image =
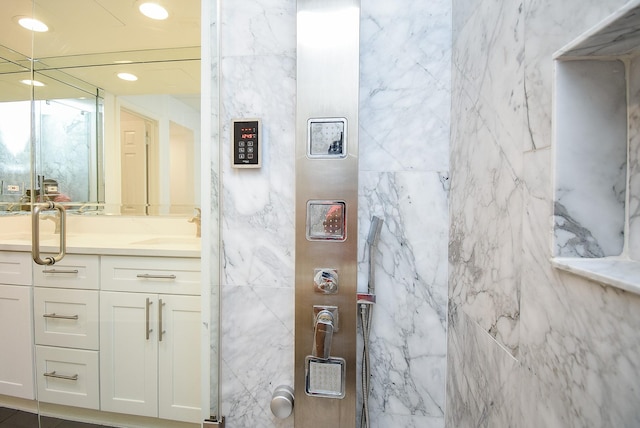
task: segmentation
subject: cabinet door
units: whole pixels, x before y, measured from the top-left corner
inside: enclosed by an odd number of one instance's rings
[[[158,304],[156,295],[152,294],[109,292],[100,292],[100,376],[101,410],[153,417],[157,417],[157,324]]]
[[[201,409],[201,393],[200,389],[201,377],[201,335],[200,298],[195,296],[159,295],[159,301],[161,312],[162,335],[159,339],[158,351],[159,369],[159,418],[193,422],[198,422],[202,420]]]
[[[31,287],[0,285],[0,342],[2,346],[0,353],[0,394],[29,399],[34,399],[34,385],[32,316],[31,303]]]

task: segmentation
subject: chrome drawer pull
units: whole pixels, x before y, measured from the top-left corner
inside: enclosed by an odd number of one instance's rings
[[[50,270],[45,269],[45,270],[41,271],[45,274],[78,274],[79,272],[80,271],[76,269],[70,270],[50,269]]]
[[[73,320],[78,320],[79,316],[77,315],[59,315],[55,313],[51,313],[49,314],[43,314],[43,317],[46,318],[62,319]]]
[[[55,370],[51,372],[42,374],[46,377],[49,377],[67,380],[71,380],[75,381],[78,380],[78,374],[75,374],[71,376],[57,374]]]
[[[176,279],[176,275],[172,274],[167,275],[163,275],[143,274],[139,274],[138,273],[137,278],[148,279]]]

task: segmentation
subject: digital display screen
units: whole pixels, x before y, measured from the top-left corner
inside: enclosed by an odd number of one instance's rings
[[[233,120],[233,139],[232,166],[237,167],[255,167],[259,168],[261,166],[260,157],[260,141],[259,130],[260,124],[259,120]]]

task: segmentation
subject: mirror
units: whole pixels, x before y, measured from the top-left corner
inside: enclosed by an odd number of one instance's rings
[[[137,215],[190,215],[199,204],[200,98],[200,0],[181,0],[179,8],[172,9],[170,19],[154,20],[142,15],[135,0],[6,0],[0,12],[0,176],[0,212],[13,213],[28,209],[29,189],[33,188],[37,198],[56,199],[77,212]],[[34,16],[50,27],[47,32],[31,32],[19,26],[19,18]],[[36,153],[30,153],[28,142],[31,97],[34,103]],[[136,81],[120,79],[118,72],[138,76]],[[35,175],[30,172],[31,155],[35,163]],[[41,86],[26,85],[31,80]],[[30,60],[33,56],[33,73]]]

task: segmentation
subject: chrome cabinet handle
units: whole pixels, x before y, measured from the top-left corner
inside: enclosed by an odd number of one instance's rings
[[[176,279],[176,275],[172,274],[164,275],[144,274],[137,274],[137,278],[146,279]]]
[[[74,269],[67,270],[57,269],[44,269],[42,272],[45,274],[78,274],[80,270]]]
[[[146,340],[149,340],[150,336],[150,333],[154,330],[150,329],[150,307],[153,302],[148,298],[146,298]]]
[[[159,330],[159,334],[158,334],[160,343],[163,339],[163,334],[167,332],[163,330],[163,306],[165,305],[162,300],[163,299],[159,299],[158,317],[159,321],[159,326],[158,324]]]
[[[43,314],[44,319],[45,318],[62,319],[69,320],[78,320],[80,316],[76,315],[59,315],[55,313],[51,313],[49,314]]]
[[[36,204],[33,206],[32,219],[32,257],[35,263],[42,265],[52,265],[61,260],[66,255],[66,212],[64,207],[60,204],[51,201],[43,204]],[[39,214],[42,209],[55,209],[59,212],[60,218],[60,234],[59,253],[52,257],[41,258],[39,244],[40,246],[39,231]]]
[[[46,377],[49,377],[67,380],[71,380],[75,381],[78,380],[78,374],[70,375],[72,376],[66,375],[61,375],[56,373],[56,370],[51,372],[46,373],[42,374]]]

